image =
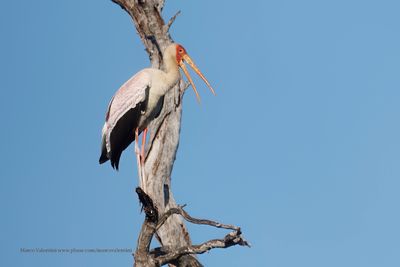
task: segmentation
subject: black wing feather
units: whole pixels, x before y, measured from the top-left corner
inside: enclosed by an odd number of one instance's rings
[[[111,166],[118,171],[120,158],[122,153],[135,139],[135,130],[138,128],[141,115],[146,109],[148,100],[149,88],[146,88],[146,94],[145,101],[138,103],[135,107],[128,110],[118,121],[112,130],[110,134],[110,151],[108,154],[107,152],[105,136],[103,136],[102,145],[102,150],[101,155],[99,159],[99,163],[101,164],[109,160],[111,161]],[[139,130],[139,135],[141,132],[139,128]],[[108,120],[108,113],[107,118]]]
[[[137,104],[136,107],[131,109],[124,114],[118,121],[110,134],[110,152],[107,154],[106,143],[103,139],[102,152],[99,161],[100,165],[110,159],[112,167],[118,170],[120,158],[122,153],[135,139],[135,131],[138,126],[139,119],[141,114],[141,104]]]
[[[140,104],[131,109],[122,116],[118,121],[116,125],[112,131],[110,135],[110,159],[112,167],[118,170],[120,158],[122,153],[135,139],[135,131],[138,126],[139,119],[141,114]]]

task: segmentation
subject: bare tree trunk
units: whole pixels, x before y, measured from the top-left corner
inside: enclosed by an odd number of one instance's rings
[[[179,143],[180,129],[182,109],[182,104],[181,100],[185,89],[185,84],[182,79],[175,88],[169,91],[165,97],[163,110],[160,116],[152,122],[149,128],[150,132],[150,138],[144,167],[146,188],[147,193],[154,202],[158,209],[159,214],[163,214],[166,210],[177,206],[171,190],[171,174]],[[132,17],[137,31],[149,55],[153,67],[158,68],[162,68],[162,52],[172,41],[168,31],[173,21],[167,25],[165,24],[161,14],[162,9],[164,5],[164,0],[112,0],[121,6]],[[171,249],[191,245],[189,234],[182,219],[176,215],[172,215],[156,234],[157,238],[163,247],[167,247]],[[190,264],[186,266],[201,266],[193,256],[187,256],[183,259]]]
[[[167,263],[173,266],[202,266],[193,255],[204,252],[215,247],[227,247],[238,244],[243,245],[248,245],[246,241],[241,238],[239,227],[227,227],[236,230],[222,240],[216,240],[221,243],[206,242],[199,246],[192,246],[188,231],[183,221],[182,216],[186,219],[191,217],[184,217],[185,212],[175,212],[182,209],[175,202],[171,188],[171,174],[179,143],[180,129],[182,110],[182,99],[186,86],[182,79],[175,87],[166,94],[162,112],[159,117],[152,122],[149,127],[150,133],[150,138],[144,166],[146,195],[139,190],[138,194],[146,209],[146,203],[150,203],[151,208],[147,208],[146,219],[142,227],[135,256],[135,266],[159,266]],[[162,53],[172,41],[168,31],[179,12],[166,25],[161,15],[165,0],[111,0],[123,8],[132,18],[138,33],[149,55],[153,68],[163,68]],[[149,244],[154,233],[161,245],[161,251],[156,250],[149,253]],[[159,224],[159,218],[167,213],[163,220]],[[212,222],[207,220],[193,220],[194,224],[200,221]],[[151,199],[142,201],[148,197]]]

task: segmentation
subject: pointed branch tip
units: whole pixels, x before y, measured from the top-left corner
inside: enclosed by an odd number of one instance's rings
[[[168,23],[165,27],[165,32],[168,32],[170,28],[174,22],[178,15],[180,15],[181,11],[180,10],[172,17],[171,18]]]
[[[216,239],[210,240],[199,245],[193,245],[179,248],[173,251],[167,252],[163,255],[158,256],[155,260],[160,266],[165,264],[170,263],[179,258],[185,255],[202,254],[212,249],[217,248],[228,248],[237,245],[250,247],[250,245],[241,235],[239,231],[233,231],[228,234],[222,239]],[[154,252],[149,253],[155,253]]]

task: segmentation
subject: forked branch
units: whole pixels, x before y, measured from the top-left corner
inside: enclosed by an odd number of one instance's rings
[[[174,263],[181,257],[186,255],[201,254],[214,248],[226,248],[237,245],[244,246],[250,246],[248,242],[242,237],[240,227],[224,224],[210,220],[193,218],[180,206],[176,208],[172,208],[167,211],[158,219],[158,210],[151,199],[139,186],[136,190],[140,201],[143,205],[143,209],[146,215],[146,219],[142,227],[141,234],[138,241],[138,246],[135,255],[136,261],[146,260],[157,266],[161,266],[170,263]],[[226,235],[223,239],[215,239],[207,241],[199,245],[194,245],[184,246],[180,248],[170,250],[169,248],[161,247],[149,251],[150,244],[152,237],[156,232],[167,220],[167,219],[174,214],[180,215],[187,221],[196,224],[208,225],[214,227],[234,230]]]

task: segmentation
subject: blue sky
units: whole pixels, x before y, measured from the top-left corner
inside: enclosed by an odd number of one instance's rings
[[[205,266],[400,266],[400,193],[400,127],[398,122],[400,113],[400,22],[398,1],[255,1],[251,3],[224,1],[177,1],[166,1],[164,17],[168,19],[178,10],[182,11],[171,30],[172,37],[184,46],[217,91],[217,97],[212,96],[200,80],[196,79],[203,102],[199,106],[191,89],[185,96],[181,140],[173,175],[173,189],[178,203],[187,204],[187,210],[194,216],[240,225],[253,247],[216,250],[199,257]],[[135,248],[137,236],[143,219],[134,190],[138,182],[133,148],[122,156],[119,173],[97,162],[100,150],[100,133],[108,101],[118,87],[134,73],[150,64],[128,15],[110,1],[40,1],[3,1],[0,11],[0,65],[2,129],[0,135],[2,146],[0,175],[1,225],[1,266],[132,266],[130,253],[43,254],[21,253],[19,248]],[[189,225],[194,243],[225,235],[224,231]]]

